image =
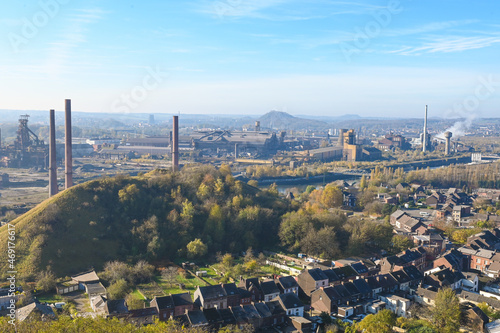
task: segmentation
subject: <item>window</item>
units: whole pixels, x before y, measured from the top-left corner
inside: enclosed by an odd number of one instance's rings
[[[475,262],[480,264],[481,262],[482,261],[478,258],[475,260],[477,261]]]

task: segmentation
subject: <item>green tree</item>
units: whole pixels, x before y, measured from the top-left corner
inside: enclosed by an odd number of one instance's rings
[[[408,237],[401,235],[394,235],[392,238],[392,245],[393,251],[397,253],[407,249],[413,247],[414,245],[413,241]]]
[[[114,299],[115,300],[124,298],[128,292],[130,290],[129,285],[125,279],[121,279],[119,280],[118,280],[114,283],[110,285],[107,289],[110,299]]]
[[[369,333],[386,333],[393,332],[392,328],[396,322],[396,317],[394,313],[387,309],[385,309],[376,314],[371,314],[367,316],[360,322],[356,325],[358,329],[364,332]]]
[[[56,285],[56,278],[53,272],[49,269],[42,271],[38,274],[36,286],[37,290],[40,290],[46,292],[50,291],[55,289]]]
[[[439,290],[436,296],[434,309],[432,311],[432,320],[433,324],[437,327],[439,332],[448,333],[453,333],[457,332],[460,327],[461,310],[460,309],[459,301],[454,291],[450,288],[444,288]]]
[[[322,193],[321,198],[320,200],[323,205],[328,208],[341,207],[343,203],[343,196],[342,192],[339,187],[336,186],[332,184],[327,184]]]
[[[207,251],[208,250],[206,245],[198,238],[195,239],[187,244],[187,251],[188,257],[193,258],[200,258],[206,255]]]

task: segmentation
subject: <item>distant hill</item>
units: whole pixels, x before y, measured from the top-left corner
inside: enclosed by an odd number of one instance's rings
[[[295,117],[285,112],[279,111],[270,111],[258,119],[261,124],[261,128],[280,129],[286,130],[293,129],[291,130],[302,129],[324,129],[328,128],[328,124],[326,122],[317,120]]]
[[[228,171],[221,171],[209,166],[187,167],[175,175],[168,171],[157,170],[142,176],[134,177],[120,176],[89,181],[66,190],[47,200],[12,222],[15,227],[15,259],[14,266],[19,278],[33,279],[38,272],[50,267],[57,276],[67,276],[92,267],[100,270],[105,262],[113,260],[135,261],[141,259],[153,260],[172,259],[185,255],[186,244],[199,237],[208,247],[209,253],[242,251],[251,246],[258,249],[275,245],[279,242],[277,235],[281,215],[288,210],[287,203],[269,193],[235,180]],[[9,270],[7,243],[9,235],[7,225],[0,228],[0,266],[3,279]]]

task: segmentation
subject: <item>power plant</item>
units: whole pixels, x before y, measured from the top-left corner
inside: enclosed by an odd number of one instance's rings
[[[29,127],[28,125],[29,115],[21,115],[19,119],[19,124],[17,132],[17,137],[13,145],[10,145],[4,148],[0,147],[0,165],[4,167],[15,168],[32,168],[34,167],[42,169],[47,167],[48,148]]]

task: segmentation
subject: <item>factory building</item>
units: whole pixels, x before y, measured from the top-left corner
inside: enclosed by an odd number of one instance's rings
[[[377,148],[371,147],[362,148],[362,145],[356,143],[357,139],[354,129],[346,130],[348,129],[340,129],[339,134],[339,138],[336,146],[322,148],[311,150],[309,152],[309,157],[323,161],[332,160],[356,161],[367,160],[376,160],[381,158],[381,152]]]

